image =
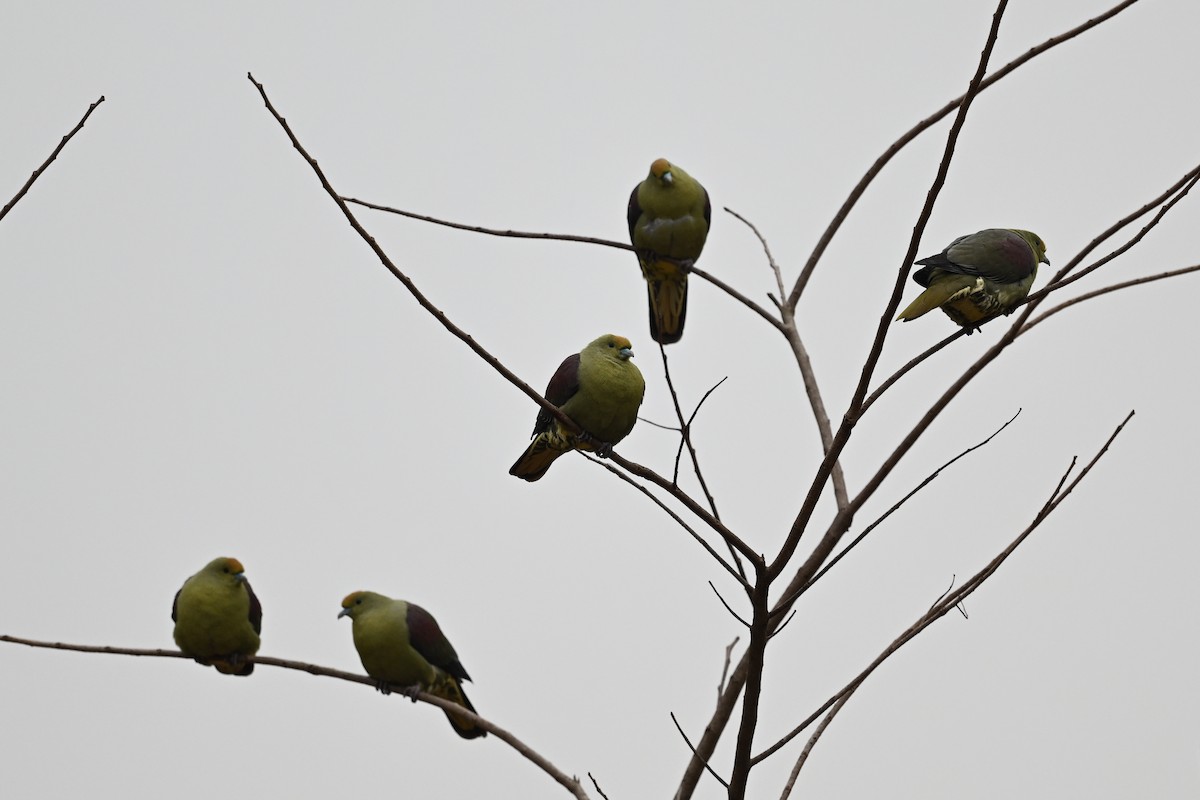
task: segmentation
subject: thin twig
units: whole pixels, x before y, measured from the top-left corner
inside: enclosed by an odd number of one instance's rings
[[[503,741],[558,782],[580,800],[588,800],[580,782],[575,778],[568,776],[510,732],[456,703],[420,690],[416,695],[416,699],[462,717]],[[104,654],[177,658],[190,658],[179,651],[82,645],[32,640],[0,634],[0,642],[20,644],[31,647]],[[257,655],[244,657],[256,665],[270,666],[304,672],[312,675],[334,678],[375,688],[379,682],[367,676],[299,661]],[[398,691],[406,687],[395,687],[394,696],[408,698],[407,693]]]
[[[619,465],[633,475],[640,477],[653,483],[682,503],[695,515],[732,545],[745,558],[753,564],[757,565],[764,562],[763,556],[756,552],[721,521],[713,516],[692,497],[651,469],[625,458],[616,452],[612,452],[608,459]]]
[[[1057,313],[1069,307],[1090,299],[1123,289],[1195,272],[1200,271],[1200,265],[1194,265],[1188,267],[1128,280],[1083,294],[1055,306],[1025,324],[1020,331],[1021,335],[1027,333],[1030,329]]]
[[[917,485],[868,526],[842,550],[825,564],[805,585],[778,603],[778,610],[790,605],[801,595],[806,592],[822,577],[860,543],[863,539],[916,494],[932,482],[945,470],[970,453],[985,446],[1015,421],[1021,412],[1020,408],[1014,415],[999,428],[982,441],[968,448],[944,463],[927,476]]]
[[[634,481],[627,475],[604,461],[579,451],[585,458],[603,467],[642,493],[666,513],[681,527],[686,531],[733,577],[745,588],[749,588],[748,579],[720,556],[715,549],[676,513],[645,487]]]
[[[668,359],[663,345],[659,342],[659,348],[664,370],[664,374],[679,425],[677,429],[680,435],[674,466],[672,484],[678,486],[680,462],[684,446],[688,450],[698,482],[708,502],[710,511],[715,519],[721,519],[713,496],[703,475],[695,448],[691,438],[691,426],[704,402],[728,377],[723,378],[705,393],[689,418],[684,420],[682,412],[670,372]],[[731,543],[726,542],[732,560],[745,586],[746,574],[743,563]]]
[[[778,291],[778,297],[783,298],[786,293],[783,283],[781,270],[774,257],[767,241],[756,226],[745,217],[728,207],[724,207],[724,210],[750,228],[762,246],[770,267],[775,278]]]
[[[800,335],[793,308],[777,303],[781,316],[780,331],[788,342],[796,360],[825,453],[832,445],[832,429],[811,361]],[[784,292],[781,268],[775,260],[766,238],[754,224],[736,212],[726,207],[725,210],[746,225],[759,241],[777,282],[781,298]],[[843,471],[840,462],[834,462],[831,472],[835,501],[839,510],[845,507],[848,497]]]
[[[105,102],[105,98],[102,94],[98,100],[89,105],[88,109],[73,129],[63,136],[60,142],[47,159],[33,172],[29,178],[13,197],[0,211],[0,221],[4,218],[9,212],[25,195],[36,181],[56,159],[66,145],[82,128],[92,113],[101,103]]]
[[[834,717],[842,708],[853,694],[853,689],[840,697],[834,705],[828,712],[807,743],[800,754],[791,772],[781,795],[781,800],[785,800],[789,797],[800,772],[817,741],[828,727]]]
[[[604,800],[608,800],[608,796],[604,792],[599,785],[596,779],[589,770],[587,774],[597,792]]]
[[[750,627],[750,623],[734,611],[716,588],[712,581],[708,581],[708,584],[727,611],[738,621],[748,628]]]
[[[732,642],[726,646],[724,653],[724,660],[722,672],[717,689],[718,700],[720,699],[727,676],[728,677],[731,660],[732,651],[740,639],[740,636],[734,638]]]
[[[679,733],[689,748],[692,752],[694,758],[700,758],[695,748],[680,725],[674,713],[672,711],[670,715]],[[719,775],[715,771],[708,763],[707,760],[701,759],[705,770],[706,770],[727,789],[729,788],[729,783]]]

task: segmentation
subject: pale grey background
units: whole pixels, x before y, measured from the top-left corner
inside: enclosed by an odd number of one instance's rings
[[[476,681],[468,688],[479,710],[573,774],[594,773],[611,799],[669,796],[688,757],[668,711],[695,737],[712,707],[724,646],[741,632],[705,584],[738,593],[690,540],[638,494],[579,457],[564,458],[541,483],[526,486],[505,473],[524,445],[537,409],[424,313],[348,227],[245,79],[251,70],[343,193],[477,224],[624,238],[627,194],[656,156],[669,156],[762,229],[791,278],[860,174],[899,134],[965,89],[990,22],[992,2],[500,3],[5,4],[0,33],[0,197],[6,201],[99,94],[109,99],[0,228],[0,633],[85,643],[171,647],[170,599],[184,578],[217,554],[240,557],[265,606],[263,653],[358,670],[348,622],[335,620],[342,595],[363,587],[418,601],[436,614]],[[1074,454],[1089,457],[1131,407],[1138,415],[1094,475],[984,589],[880,670],[828,730],[799,784],[808,797],[1196,797],[1200,786],[1195,499],[1195,276],[1095,300],[1035,330],[962,394],[855,523],[857,531],[934,467],[1025,409],[1011,430],[940,478],[810,597],[770,650],[760,740],[768,744],[866,664],[950,584],[979,568],[1030,520]],[[264,667],[242,681],[185,662],[59,653],[0,646],[0,781],[9,797],[564,797],[564,791],[498,741],[460,742],[438,710],[382,698],[363,687]],[[1110,223],[1153,197],[1198,161],[1195,39],[1200,9],[1192,0],[1145,0],[1103,26],[1037,60],[978,99],[920,254],[933,253],[955,236],[994,225],[1036,229],[1059,265]],[[605,331],[629,335],[649,383],[643,416],[668,423],[670,405],[646,328],[644,288],[630,253],[573,244],[495,240],[364,211],[361,219],[438,305],[538,389],[563,357]],[[669,354],[686,405],[723,376],[695,435],[727,522],[765,552],[778,546],[821,453],[785,343],[730,298],[695,280],[686,337]],[[944,145],[944,122],[890,164],[833,244],[799,311],[833,417],[843,410]],[[954,376],[998,336],[998,327],[961,341],[907,378],[862,424],[843,461],[853,489]],[[1190,197],[1138,248],[1086,282],[1086,288],[1197,262],[1197,197]],[[1110,0],[1012,1],[993,63],[998,65],[1111,6]],[[740,223],[718,212],[701,264],[760,301],[774,287],[756,241]],[[891,332],[881,376],[953,329],[933,315]],[[666,473],[674,437],[642,423],[619,451]],[[799,742],[754,773],[753,796],[776,797]],[[698,797],[722,794],[707,778]]]

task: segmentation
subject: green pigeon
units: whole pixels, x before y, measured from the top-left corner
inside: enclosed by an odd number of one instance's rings
[[[970,333],[985,321],[1009,312],[1027,296],[1036,276],[1038,263],[1050,263],[1045,254],[1046,246],[1040,237],[1030,231],[1017,229],[987,229],[955,239],[942,253],[914,262],[924,266],[912,275],[913,280],[926,288],[896,319],[910,321],[939,306],[955,322]]]
[[[174,622],[174,639],[183,654],[202,664],[214,666],[221,673],[242,676],[252,675],[254,663],[245,659],[255,654],[260,646],[262,607],[245,576],[242,564],[235,558],[222,557],[215,559],[185,581],[175,597],[171,615]]]
[[[353,640],[362,664],[368,675],[378,681],[378,689],[385,694],[390,693],[390,685],[406,687],[405,692],[415,700],[417,690],[422,690],[476,712],[462,688],[462,681],[469,681],[470,677],[432,615],[417,605],[369,591],[356,591],[344,597],[338,617],[349,616],[352,621]],[[448,710],[445,714],[458,736],[469,739],[487,736],[484,728]]]
[[[664,345],[678,342],[682,336],[686,313],[688,271],[703,251],[711,220],[711,204],[705,188],[681,168],[660,157],[651,164],[649,175],[634,188],[628,203],[627,218],[631,241],[637,253],[642,271],[648,285],[649,314],[651,338]]]
[[[633,429],[644,394],[645,383],[640,371],[630,360],[633,356],[631,343],[624,337],[608,334],[595,339],[579,353],[565,358],[551,379],[544,396],[584,430],[585,436],[577,436],[564,429],[550,413],[543,409],[539,411],[529,447],[509,470],[509,474],[531,482],[540,479],[559,456],[573,449],[595,451],[603,457]]]

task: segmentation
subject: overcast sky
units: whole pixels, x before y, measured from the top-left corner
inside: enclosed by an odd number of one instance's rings
[[[702,266],[764,305],[775,284],[756,239],[721,207],[747,215],[767,238],[790,283],[856,180],[897,137],[966,88],[991,21],[990,1],[814,2],[784,4],[646,3],[7,3],[0,35],[0,204],[8,200],[99,95],[107,99],[0,228],[0,633],[80,643],[172,648],[170,601],[184,579],[218,554],[239,557],[264,605],[263,654],[360,671],[340,598],[362,588],[417,602],[435,614],[475,681],[467,688],[480,713],[517,734],[569,774],[593,773],[611,800],[671,796],[689,755],[668,714],[696,738],[711,714],[726,645],[745,632],[711,593],[709,579],[744,614],[737,588],[686,534],[636,491],[578,456],[563,457],[539,484],[509,477],[538,409],[421,309],[350,228],[245,78],[252,71],[340,193],[473,224],[625,239],[624,204],[653,159],[665,155],[705,183],[715,208]],[[815,798],[1196,797],[1200,792],[1196,538],[1196,275],[1083,303],[1030,332],[962,393],[855,520],[856,533],[935,468],[1024,409],[1004,435],[944,473],[803,600],[797,618],[770,646],[757,751],[802,719],[866,665],[949,586],[978,570],[1030,521],[1074,456],[1089,459],[1131,408],[1138,413],[1095,472],[969,603],[904,648],[854,696],[814,750],[796,791]],[[6,796],[248,797],[565,797],[565,791],[495,738],[462,742],[438,710],[339,681],[266,667],[241,680],[183,661],[55,652],[0,645],[0,783]],[[1055,266],[1199,163],[1195,0],[1143,0],[1105,24],[1035,60],[977,98],[919,254],[937,253],[954,237],[988,227],[1028,227],[1043,236]],[[645,288],[631,253],[589,245],[485,238],[366,210],[359,217],[396,262],[455,321],[538,390],[564,357],[604,332],[629,336],[648,385],[642,416],[670,424],[672,408],[646,324]],[[699,416],[694,439],[724,520],[758,550],[775,553],[821,458],[820,444],[787,343],[752,313],[703,281],[693,280],[686,336],[668,352],[685,408],[726,376]],[[797,313],[832,418],[841,419],[937,166],[950,122],[943,120],[890,163],[833,241]],[[842,462],[854,492],[954,377],[1001,335],[997,324],[952,346],[905,378],[860,424]],[[1200,262],[1194,192],[1139,246],[1074,287],[1071,293]],[[996,67],[1110,7],[1116,0],[1012,0],[992,62]],[[892,329],[876,382],[954,329],[942,314]],[[641,422],[618,452],[669,475],[677,439]],[[798,739],[753,773],[752,796],[775,798],[803,743]],[[721,786],[705,777],[696,797],[719,798]],[[732,734],[713,762],[728,775]]]

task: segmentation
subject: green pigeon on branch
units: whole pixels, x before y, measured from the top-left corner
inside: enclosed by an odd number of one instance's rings
[[[642,271],[648,285],[649,314],[651,338],[664,345],[678,342],[682,336],[686,313],[688,272],[703,250],[711,221],[711,205],[707,191],[684,170],[660,157],[652,163],[647,177],[634,188],[628,203],[627,218],[631,241],[637,253]]]
[[[1030,231],[1017,229],[987,229],[955,239],[941,254],[915,261],[923,267],[912,275],[914,281],[927,288],[897,316],[897,320],[909,321],[939,307],[954,321],[970,333],[985,321],[1011,312],[1016,305],[1026,298],[1035,279],[1039,263],[1050,263],[1045,254],[1046,246],[1040,237]]]
[[[245,659],[256,654],[260,646],[262,607],[245,576],[243,566],[236,558],[216,558],[198,572],[187,579],[175,597],[171,615],[174,622],[174,640],[184,654],[202,664],[214,666],[221,673],[242,676],[252,675],[254,663]]]
[[[471,680],[454,649],[444,635],[433,616],[417,605],[369,591],[356,591],[344,597],[338,617],[349,616],[352,621],[353,640],[362,664],[368,675],[378,681],[378,689],[385,694],[391,693],[390,686],[406,687],[403,691],[415,701],[418,689],[449,700],[475,713],[475,709],[462,689],[462,682]],[[463,738],[470,739],[486,736],[485,729],[453,712],[445,711],[446,715],[456,733]]]
[[[545,408],[539,411],[529,447],[509,470],[509,474],[531,482],[540,479],[559,456],[573,449],[594,451],[603,457],[633,429],[644,394],[645,384],[642,374],[630,360],[633,356],[631,343],[624,337],[608,334],[595,339],[579,353],[566,357],[550,380],[544,396],[584,430],[584,436],[575,435],[565,428]]]

